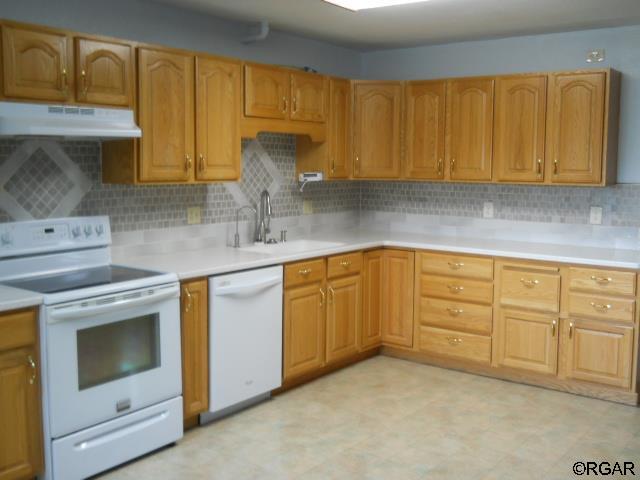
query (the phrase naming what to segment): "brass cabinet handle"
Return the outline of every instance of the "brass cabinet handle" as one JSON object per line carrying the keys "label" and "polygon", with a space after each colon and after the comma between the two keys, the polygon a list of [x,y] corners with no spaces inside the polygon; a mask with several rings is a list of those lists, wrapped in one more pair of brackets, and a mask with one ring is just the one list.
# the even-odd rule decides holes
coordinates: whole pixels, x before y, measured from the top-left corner
{"label": "brass cabinet handle", "polygon": [[186,299],[184,306],[184,312],[188,314],[191,310],[193,306],[193,299],[192,295],[189,290],[188,287],[184,287],[185,301]]}
{"label": "brass cabinet handle", "polygon": [[554,320],[552,322],[552,330],[551,334],[553,338],[554,337],[556,336],[556,330],[557,322],[558,321]]}
{"label": "brass cabinet handle", "polygon": [[442,158],[439,158],[437,164],[437,173],[440,177],[442,175],[443,171],[443,162]]}
{"label": "brass cabinet handle", "polygon": [[554,159],[554,174],[558,174],[558,160],[556,159]]}
{"label": "brass cabinet handle", "polygon": [[464,287],[459,285],[447,285],[447,286],[452,293],[458,293],[464,290]]}
{"label": "brass cabinet handle", "polygon": [[320,289],[320,294],[321,296],[320,305],[318,306],[323,307],[325,303],[325,298],[326,296],[324,291],[321,287]]}
{"label": "brass cabinet handle", "polygon": [[614,280],[610,277],[600,277],[593,275],[589,278],[599,284],[608,284]]}
{"label": "brass cabinet handle", "polygon": [[335,297],[335,290],[330,286],[328,287],[329,297],[329,303],[332,304],[334,303]]}
{"label": "brass cabinet handle", "polygon": [[185,154],[185,171],[189,171],[192,167],[192,163],[193,164],[191,156],[189,154]]}
{"label": "brass cabinet handle", "polygon": [[297,96],[294,96],[292,100],[292,113],[296,113],[297,111]]}
{"label": "brass cabinet handle", "polygon": [[538,158],[537,161],[537,175],[540,176],[542,175],[542,159]]}
{"label": "brass cabinet handle", "polygon": [[282,112],[285,113],[287,112],[288,108],[288,102],[286,98],[287,97],[283,97],[283,108]]}
{"label": "brass cabinet handle", "polygon": [[312,271],[312,269],[310,268],[303,268],[305,269],[301,269],[297,272],[301,275],[305,276],[309,275]]}
{"label": "brass cabinet handle", "polygon": [[448,262],[449,267],[454,270],[457,270],[464,266],[464,263],[462,262]]}
{"label": "brass cabinet handle", "polygon": [[83,87],[82,92],[83,96],[87,96],[86,95],[88,91],[87,78],[86,70],[82,69],[81,71],[82,83]]}
{"label": "brass cabinet handle", "polygon": [[452,308],[448,307],[447,310],[452,316],[457,316],[465,312],[463,311],[465,310],[458,308]]}
{"label": "brass cabinet handle", "polygon": [[199,163],[198,166],[198,170],[201,172],[203,172],[207,169],[206,168],[205,158],[203,154],[199,154],[199,158],[198,159]]}
{"label": "brass cabinet handle", "polygon": [[573,322],[570,322],[569,325],[569,339],[571,339],[573,335],[573,332],[574,326]]}
{"label": "brass cabinet handle", "polygon": [[355,160],[355,164],[356,172],[359,172],[360,170],[360,162],[359,157],[356,153]]}
{"label": "brass cabinet handle", "polygon": [[463,342],[462,338],[456,337],[446,337],[447,340],[450,345],[455,346],[456,346],[462,343]]}
{"label": "brass cabinet handle", "polygon": [[601,304],[593,302],[590,302],[590,304],[594,309],[598,311],[605,312],[611,309],[613,305],[609,304]]}
{"label": "brass cabinet handle", "polygon": [[348,268],[352,263],[351,261],[344,260],[340,262],[340,265],[344,268]]}
{"label": "brass cabinet handle", "polygon": [[61,73],[62,89],[65,94],[68,90],[67,77],[67,71],[66,67],[63,67]]}
{"label": "brass cabinet handle", "polygon": [[332,174],[335,173],[335,163],[333,159],[331,161],[331,172]]}
{"label": "brass cabinet handle", "polygon": [[28,383],[32,385],[34,384],[37,377],[37,368],[36,363],[32,356],[28,354],[27,361],[29,365],[32,370],[32,374],[28,381],[30,382]]}
{"label": "brass cabinet handle", "polygon": [[453,159],[452,157],[450,167],[450,172],[453,174],[455,171],[455,165],[456,161],[454,157]]}
{"label": "brass cabinet handle", "polygon": [[535,279],[527,279],[521,278],[520,281],[524,286],[531,288],[539,284],[539,281]]}

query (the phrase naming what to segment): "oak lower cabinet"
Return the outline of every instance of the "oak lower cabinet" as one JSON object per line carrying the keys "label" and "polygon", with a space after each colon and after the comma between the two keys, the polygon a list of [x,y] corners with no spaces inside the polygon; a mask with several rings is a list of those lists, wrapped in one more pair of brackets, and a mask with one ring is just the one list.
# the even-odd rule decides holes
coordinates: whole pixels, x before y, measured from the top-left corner
{"label": "oak lower cabinet", "polygon": [[385,249],[383,253],[382,278],[384,283],[382,302],[382,343],[409,347],[413,346],[413,291],[415,256],[414,252],[402,250]]}
{"label": "oak lower cabinet", "polygon": [[383,274],[384,251],[383,249],[365,252],[363,256],[363,299],[362,316],[361,345],[363,349],[376,348],[380,346],[382,342],[382,326],[383,304],[383,297],[386,291]]}
{"label": "oak lower cabinet", "polygon": [[209,366],[208,303],[208,279],[201,279],[183,282],[181,286],[181,317],[182,351],[183,410],[184,418],[188,419],[208,410],[209,406]]}
{"label": "oak lower cabinet", "polygon": [[22,310],[0,314],[0,480],[17,480],[33,478],[43,471],[43,449],[39,358],[37,317],[35,310]]}

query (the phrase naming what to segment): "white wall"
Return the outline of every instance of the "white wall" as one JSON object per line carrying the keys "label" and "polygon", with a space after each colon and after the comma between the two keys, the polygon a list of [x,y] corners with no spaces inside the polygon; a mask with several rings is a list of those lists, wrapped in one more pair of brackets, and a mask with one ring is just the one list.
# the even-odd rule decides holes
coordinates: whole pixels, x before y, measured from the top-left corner
{"label": "white wall", "polygon": [[552,70],[591,68],[595,65],[585,63],[586,51],[596,48],[606,48],[606,61],[596,66],[610,66],[622,72],[621,112],[620,125],[618,183],[640,183],[640,26],[627,27],[501,39],[369,52],[363,54],[363,74],[364,78],[387,79],[419,79]]}
{"label": "white wall", "polygon": [[74,30],[85,33],[100,34],[180,48],[206,52],[268,63],[293,66],[309,66],[323,73],[352,77],[359,77],[361,70],[361,54],[356,51],[301,37],[273,31],[264,42],[248,45],[241,44],[241,40],[247,33],[247,25],[223,20],[196,12],[192,12],[141,0],[1,0],[0,5],[0,18],[33,23]]}

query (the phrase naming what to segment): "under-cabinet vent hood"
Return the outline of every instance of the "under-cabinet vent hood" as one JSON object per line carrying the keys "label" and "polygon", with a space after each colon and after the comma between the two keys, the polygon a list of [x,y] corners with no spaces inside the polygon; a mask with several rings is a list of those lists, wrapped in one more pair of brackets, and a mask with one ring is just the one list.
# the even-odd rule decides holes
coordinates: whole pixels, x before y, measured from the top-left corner
{"label": "under-cabinet vent hood", "polygon": [[70,138],[134,138],[141,137],[141,129],[135,124],[133,110],[121,109],[85,107],[81,106],[39,104],[12,102],[0,102],[0,136],[52,136]]}

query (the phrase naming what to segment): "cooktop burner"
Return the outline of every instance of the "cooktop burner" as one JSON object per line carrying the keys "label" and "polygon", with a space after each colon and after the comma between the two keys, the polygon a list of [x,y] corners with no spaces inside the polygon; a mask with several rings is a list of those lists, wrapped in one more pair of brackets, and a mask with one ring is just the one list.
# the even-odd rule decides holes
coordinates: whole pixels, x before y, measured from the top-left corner
{"label": "cooktop burner", "polygon": [[113,265],[82,269],[58,274],[32,277],[26,279],[12,280],[4,282],[7,285],[27,290],[45,294],[57,293],[61,292],[117,283],[147,278],[159,275],[157,272],[125,267]]}

